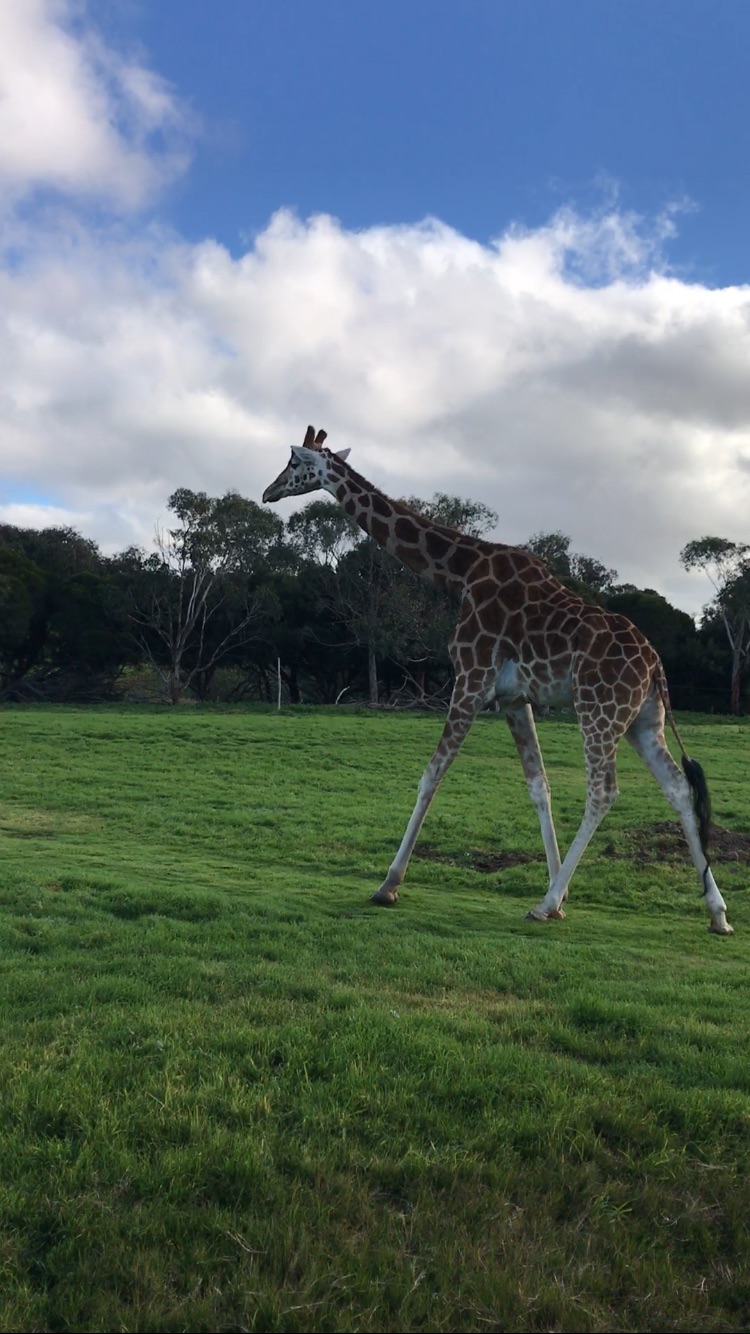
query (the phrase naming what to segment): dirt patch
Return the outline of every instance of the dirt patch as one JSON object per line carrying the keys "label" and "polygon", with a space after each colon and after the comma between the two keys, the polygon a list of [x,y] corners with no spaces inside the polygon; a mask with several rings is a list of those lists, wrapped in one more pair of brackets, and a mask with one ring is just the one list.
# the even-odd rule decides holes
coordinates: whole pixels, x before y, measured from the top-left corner
{"label": "dirt patch", "polygon": [[462,867],[485,873],[490,873],[516,866],[545,861],[544,854],[510,850],[502,851],[494,854],[478,849],[472,849],[459,855],[442,853],[430,845],[419,845],[414,852],[414,856],[444,864]]}
{"label": "dirt patch", "polygon": [[[617,843],[610,841],[599,852],[608,858],[631,860],[641,864],[664,862],[672,863],[689,861],[689,853],[681,826],[677,822],[665,821],[621,831]],[[515,850],[502,850],[492,853],[479,849],[471,849],[459,854],[445,853],[428,844],[419,844],[413,853],[415,857],[488,874],[525,864],[545,862],[543,851],[527,852]],[[709,852],[713,863],[732,862],[750,865],[750,834],[740,833],[718,826],[713,826]]]}
{"label": "dirt patch", "polygon": [[[613,857],[626,857],[641,863],[684,861],[690,857],[681,825],[672,821],[665,821],[623,831],[621,845],[608,844],[604,850],[605,855]],[[750,864],[750,834],[740,833],[715,825],[712,828],[709,852],[712,861]]]}

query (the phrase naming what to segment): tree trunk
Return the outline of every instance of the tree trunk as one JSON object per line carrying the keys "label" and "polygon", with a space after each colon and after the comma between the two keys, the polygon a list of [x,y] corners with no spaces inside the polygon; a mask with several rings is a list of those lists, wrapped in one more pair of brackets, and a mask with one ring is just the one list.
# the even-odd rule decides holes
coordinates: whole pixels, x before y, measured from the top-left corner
{"label": "tree trunk", "polygon": [[737,716],[741,714],[741,697],[742,663],[742,653],[735,648],[733,653],[732,664],[731,691],[731,711],[733,715]]}
{"label": "tree trunk", "polygon": [[169,680],[169,694],[172,705],[176,705],[181,702],[185,688],[182,680],[181,667],[181,663],[179,659],[174,659],[170,665]]}
{"label": "tree trunk", "polygon": [[193,677],[191,684],[194,691],[201,703],[207,702],[213,681],[216,668],[214,666],[196,672]]}
{"label": "tree trunk", "polygon": [[258,695],[267,703],[272,703],[272,694],[270,678],[267,670],[265,666],[258,667],[258,676],[259,686]]}
{"label": "tree trunk", "polygon": [[374,647],[371,644],[368,648],[369,691],[370,693],[370,703],[377,704],[379,699],[378,692],[377,659]]}
{"label": "tree trunk", "polygon": [[298,668],[294,663],[286,670],[282,668],[281,673],[282,678],[288,689],[290,704],[300,704],[302,701],[298,678]]}

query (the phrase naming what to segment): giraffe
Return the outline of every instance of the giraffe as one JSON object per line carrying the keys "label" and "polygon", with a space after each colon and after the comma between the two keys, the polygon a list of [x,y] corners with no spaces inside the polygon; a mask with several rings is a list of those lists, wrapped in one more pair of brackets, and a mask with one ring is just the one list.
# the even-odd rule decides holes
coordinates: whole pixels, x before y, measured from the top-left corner
{"label": "giraffe", "polygon": [[[460,604],[458,623],[449,648],[455,680],[442,736],[420,780],[416,803],[394,860],[372,901],[383,906],[396,904],[414,845],[439,783],[459,751],[479,711],[495,699],[504,713],[519,755],[530,796],[539,818],[549,878],[546,896],[526,916],[534,922],[564,918],[570,880],[592,836],[617,797],[616,748],[623,735],[644,761],[679,817],[702,887],[712,933],[731,935],[725,905],[706,856],[711,809],[702,767],[688,756],[671,712],[665,674],[659,657],[645,636],[625,617],[587,603],[561,584],[538,557],[525,549],[471,537],[414,513],[404,502],[392,500],[358,474],[346,462],[350,449],[334,453],[323,446],[328,434],[309,425],[302,446],[292,448],[289,464],[262,494],[264,503],[323,489],[330,493],[367,534],[404,564],[457,597]],[[584,816],[565,858],[561,859],[551,810],[550,793],[531,706],[573,706],[582,733],[587,783]],[[682,753],[683,775],[669,752],[663,733],[667,719]]]}

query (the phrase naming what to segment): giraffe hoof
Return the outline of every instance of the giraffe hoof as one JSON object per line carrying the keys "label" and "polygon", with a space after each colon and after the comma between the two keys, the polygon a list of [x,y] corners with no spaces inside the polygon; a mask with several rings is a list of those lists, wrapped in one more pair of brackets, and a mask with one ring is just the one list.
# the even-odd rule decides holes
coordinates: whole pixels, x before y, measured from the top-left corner
{"label": "giraffe hoof", "polygon": [[399,895],[397,890],[393,890],[382,888],[372,894],[370,901],[380,906],[394,906],[398,901]]}
{"label": "giraffe hoof", "polygon": [[730,935],[734,933],[734,928],[726,922],[721,926],[712,921],[707,928],[709,932],[725,936]]}
{"label": "giraffe hoof", "polygon": [[558,920],[566,918],[566,913],[561,908],[553,909],[548,912],[537,909],[529,911],[526,915],[526,920],[542,923],[552,920]]}

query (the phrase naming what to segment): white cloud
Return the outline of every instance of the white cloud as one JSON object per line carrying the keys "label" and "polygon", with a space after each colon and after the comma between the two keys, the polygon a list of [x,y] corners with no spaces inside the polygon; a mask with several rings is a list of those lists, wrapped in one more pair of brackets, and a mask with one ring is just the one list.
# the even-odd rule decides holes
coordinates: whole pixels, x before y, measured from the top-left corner
{"label": "white cloud", "polygon": [[108,47],[86,22],[86,7],[69,0],[0,0],[0,186],[7,204],[43,187],[98,201],[123,211],[140,207],[188,165],[184,135],[190,120],[166,82],[134,58],[128,58]]}
{"label": "white cloud", "polygon": [[30,502],[14,502],[0,505],[0,523],[26,528],[73,527],[81,530],[92,521],[92,515],[68,510],[47,504]]}
{"label": "white cloud", "polygon": [[[152,222],[93,226],[75,207],[93,197],[124,214],[147,201],[183,164],[168,136],[187,124],[180,104],[158,75],[107,47],[86,22],[89,10],[71,0],[0,0],[0,184],[9,198],[32,200],[38,186],[59,191],[59,212],[4,212],[0,237],[0,472],[12,489],[0,516],[17,523],[69,522],[113,550],[135,541],[148,545],[169,493],[180,484],[220,493],[233,486],[258,499],[310,421],[329,430],[333,446],[351,445],[354,465],[390,493],[430,495],[437,488],[484,500],[500,512],[499,539],[514,542],[555,527],[636,584],[658,587],[680,604],[697,610],[706,594],[699,576],[680,572],[677,552],[692,537],[712,532],[747,541],[750,506],[750,288],[710,289],[669,274],[661,250],[675,226],[673,211],[648,224],[618,209],[616,199],[594,216],[563,209],[537,230],[512,228],[489,246],[470,240],[438,222],[348,231],[329,216],[302,221],[282,210],[239,259],[211,240],[192,245]],[[44,504],[13,505],[18,494],[44,497]]]}
{"label": "white cloud", "polygon": [[[655,587],[696,610],[706,596],[699,578],[681,573],[677,553],[688,539],[710,531],[748,540],[750,438],[750,290],[712,290],[649,270],[635,272],[632,247],[622,258],[622,229],[637,237],[634,221],[610,216],[580,220],[568,211],[537,232],[512,232],[486,247],[437,223],[349,232],[328,216],[304,222],[280,212],[240,259],[210,240],[193,246],[155,228],[133,237],[56,230],[38,234],[22,260],[0,274],[1,468],[7,478],[52,497],[64,510],[88,516],[84,529],[109,548],[148,540],[168,494],[179,484],[220,492],[234,485],[258,499],[309,421],[327,427],[335,446],[352,445],[354,465],[392,494],[453,491],[486,501],[500,512],[499,539],[520,542],[539,529],[563,528],[576,548],[595,555],[637,584]],[[628,273],[588,287],[570,267],[590,250],[600,258],[614,236],[610,265]],[[646,235],[642,254],[654,258]]]}

